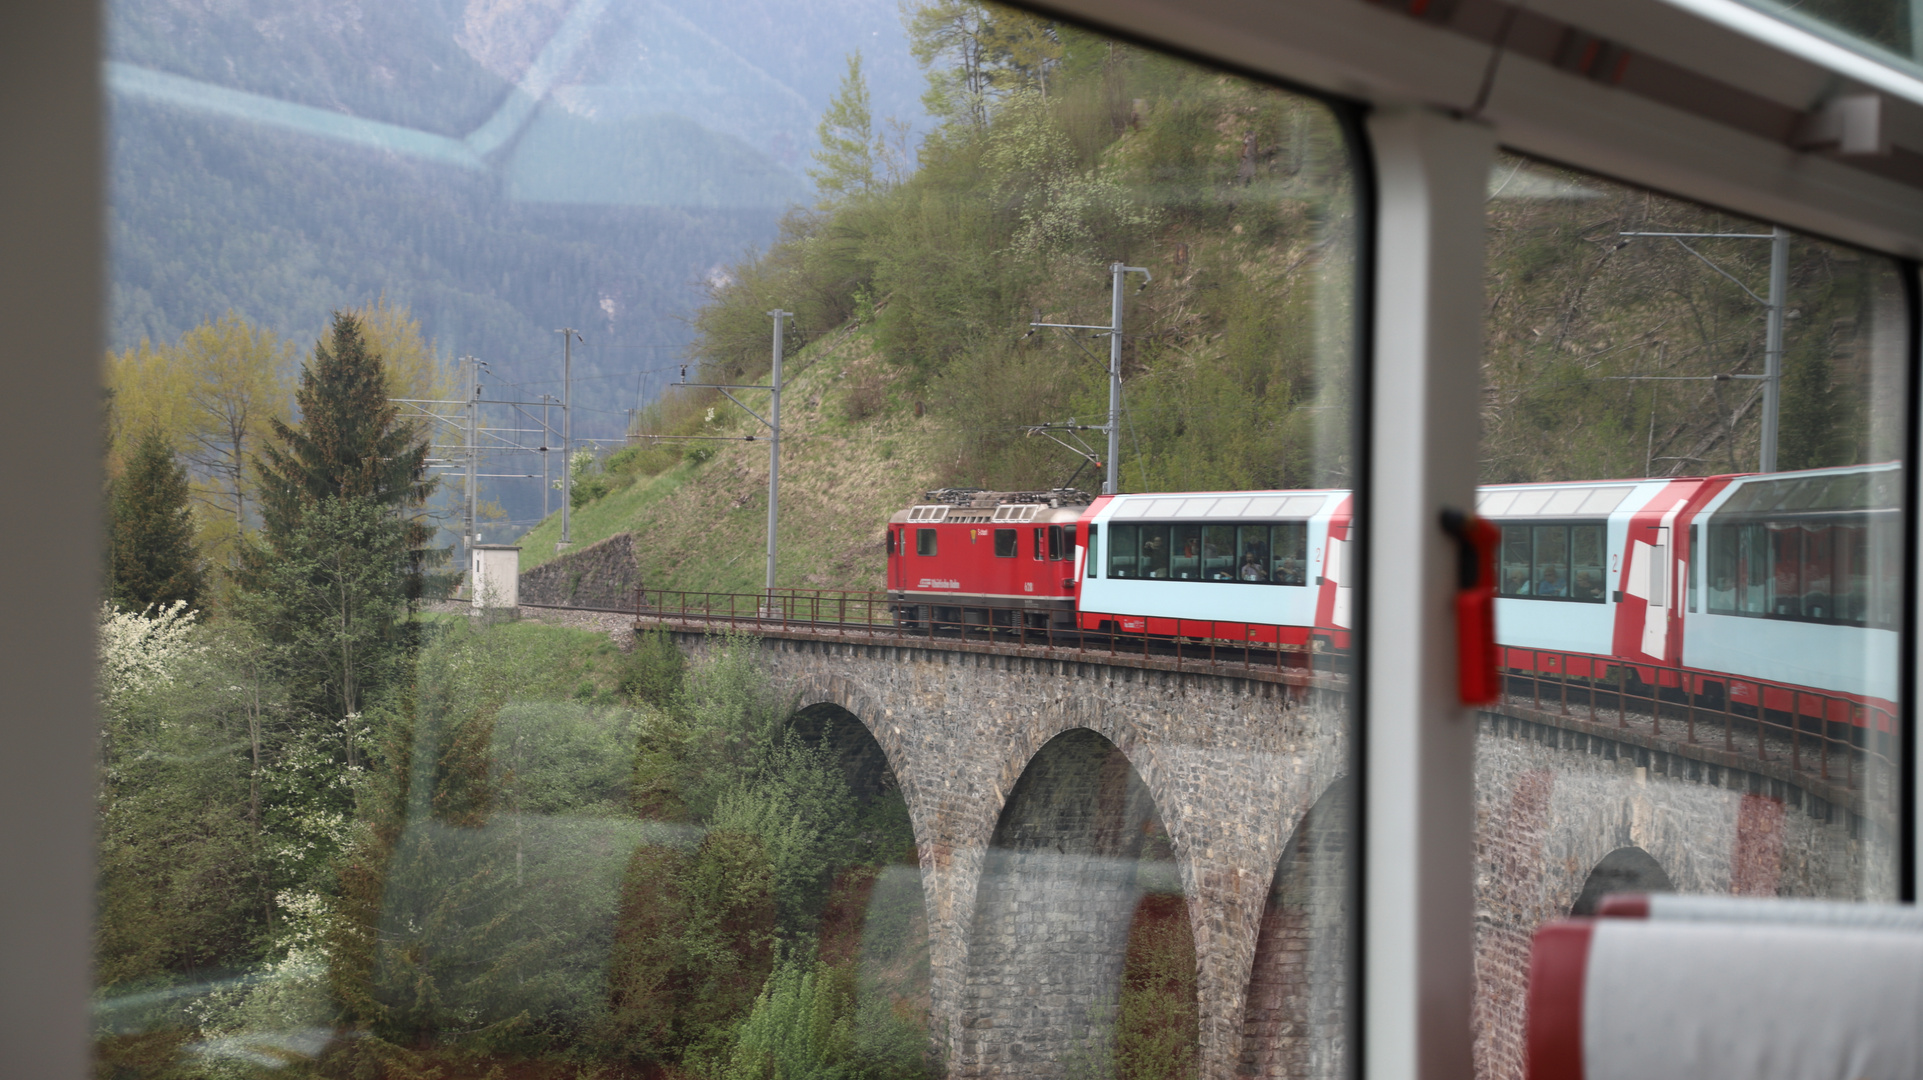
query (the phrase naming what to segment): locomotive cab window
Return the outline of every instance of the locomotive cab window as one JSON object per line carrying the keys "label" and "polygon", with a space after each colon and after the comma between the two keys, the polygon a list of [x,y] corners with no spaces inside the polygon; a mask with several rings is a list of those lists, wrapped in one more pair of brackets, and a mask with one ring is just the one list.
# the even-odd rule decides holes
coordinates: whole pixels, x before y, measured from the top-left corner
{"label": "locomotive cab window", "polygon": [[1048,557],[1047,527],[1036,527],[1032,530],[1033,538],[1033,557],[1035,561],[1045,561]]}
{"label": "locomotive cab window", "polygon": [[898,531],[893,529],[888,529],[885,535],[885,551],[888,556],[893,556],[897,554],[898,546]]}
{"label": "locomotive cab window", "polygon": [[1013,558],[1017,556],[1018,540],[1017,529],[994,529],[993,533],[994,555],[999,558]]}
{"label": "locomotive cab window", "polygon": [[937,530],[932,528],[922,528],[917,530],[917,554],[921,556],[933,556],[937,554],[938,543],[937,536]]}

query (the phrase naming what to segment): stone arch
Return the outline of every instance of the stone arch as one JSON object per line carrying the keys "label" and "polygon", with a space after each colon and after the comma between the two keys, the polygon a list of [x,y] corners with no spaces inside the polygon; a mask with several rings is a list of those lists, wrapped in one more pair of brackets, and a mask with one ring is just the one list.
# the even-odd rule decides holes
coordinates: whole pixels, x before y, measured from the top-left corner
{"label": "stone arch", "polygon": [[[1062,731],[1039,749],[1009,791],[984,858],[969,933],[956,1072],[964,1076],[1060,1076],[1078,1061],[1093,1066],[1112,1051],[1112,1022],[1137,920],[1150,922],[1165,941],[1186,941],[1192,971],[1194,938],[1182,897],[1182,879],[1155,801],[1131,760],[1116,743],[1087,727]],[[1187,1024],[1195,1024],[1193,1004],[1187,1006]]]}
{"label": "stone arch", "polygon": [[1278,861],[1263,910],[1247,992],[1237,1077],[1337,1078],[1348,1074],[1347,1005],[1350,981],[1354,869],[1353,784],[1346,775],[1331,783],[1298,822]]}
{"label": "stone arch", "polygon": [[1663,893],[1675,891],[1669,875],[1655,858],[1639,846],[1617,847],[1597,863],[1587,876],[1570,910],[1572,916],[1592,916],[1605,895],[1616,892]]}

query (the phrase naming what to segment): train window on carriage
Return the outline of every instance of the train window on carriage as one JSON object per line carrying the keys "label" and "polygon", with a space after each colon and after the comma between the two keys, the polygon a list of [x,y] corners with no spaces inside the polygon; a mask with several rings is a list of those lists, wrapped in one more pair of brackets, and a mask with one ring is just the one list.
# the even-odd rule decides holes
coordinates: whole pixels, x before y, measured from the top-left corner
{"label": "train window on carriage", "polygon": [[1112,578],[1138,578],[1143,576],[1140,566],[1140,525],[1110,525],[1108,535],[1108,576]]}
{"label": "train window on carriage", "polygon": [[[1504,512],[1500,591],[1504,597],[1557,596],[1552,574],[1568,582],[1566,600],[1593,600],[1592,574],[1617,602],[1587,606],[1504,603],[1495,630],[1514,667],[1501,711],[1481,714],[1476,748],[1477,852],[1476,1070],[1483,1078],[1521,1077],[1522,978],[1504,956],[1546,920],[1565,916],[1590,888],[1893,900],[1898,880],[1899,717],[1905,491],[1897,468],[1906,454],[1910,309],[1902,267],[1894,260],[1520,156],[1502,155],[1487,180],[1481,483],[1529,484]],[[1578,731],[1606,700],[1619,736],[1587,727],[1583,745],[1647,767],[1599,777],[1540,731]],[[1705,716],[1737,752],[1719,769],[1699,768]],[[1613,505],[1525,499],[1550,484],[1606,492]],[[1644,823],[1686,807],[1702,827],[1653,830]],[[1781,333],[1779,394],[1764,393],[1772,334]],[[1608,514],[1600,520],[1518,523],[1523,513]]]}
{"label": "train window on carriage", "polygon": [[889,556],[895,556],[898,550],[899,534],[898,530],[891,528],[885,531],[885,553]]}
{"label": "train window on carriage", "polygon": [[1050,561],[1060,561],[1070,558],[1072,553],[1071,526],[1052,525],[1048,527],[1047,542],[1047,556]]}
{"label": "train window on carriage", "polygon": [[1048,526],[1039,526],[1032,529],[1032,556],[1035,561],[1045,561],[1048,557]]}
{"label": "train window on carriage", "polygon": [[933,556],[937,554],[938,546],[938,531],[933,528],[922,528],[917,530],[917,554],[921,556]]}
{"label": "train window on carriage", "polygon": [[1272,525],[1270,545],[1272,563],[1271,580],[1274,584],[1300,586],[1307,584],[1307,550],[1308,528],[1303,522]]}
{"label": "train window on carriage", "polygon": [[1533,596],[1531,531],[1528,525],[1504,525],[1502,529],[1500,596]]}
{"label": "train window on carriage", "polygon": [[1570,528],[1571,546],[1570,599],[1588,602],[1603,602],[1606,590],[1605,546],[1606,530],[1603,525],[1578,525]]}
{"label": "train window on carriage", "polygon": [[1000,528],[993,530],[993,543],[994,555],[999,558],[1015,558],[1018,552],[1018,531],[1014,529]]}
{"label": "train window on carriage", "polygon": [[1203,528],[1201,579],[1212,582],[1230,582],[1235,580],[1236,559],[1235,554],[1235,527],[1230,525],[1208,525]]}
{"label": "train window on carriage", "polygon": [[1201,535],[1201,525],[1174,525],[1172,529],[1168,577],[1173,580],[1202,580]]}

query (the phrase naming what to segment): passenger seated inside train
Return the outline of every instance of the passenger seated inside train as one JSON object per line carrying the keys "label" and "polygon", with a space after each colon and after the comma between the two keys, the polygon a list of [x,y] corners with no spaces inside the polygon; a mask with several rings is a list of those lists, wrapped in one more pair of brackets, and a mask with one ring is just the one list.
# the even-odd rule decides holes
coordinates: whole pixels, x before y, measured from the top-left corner
{"label": "passenger seated inside train", "polygon": [[1520,596],[1532,595],[1530,578],[1527,569],[1517,567],[1509,569],[1506,575],[1503,591],[1503,595]]}
{"label": "passenger seated inside train", "polygon": [[1602,575],[1599,570],[1583,570],[1576,573],[1573,596],[1582,600],[1598,600],[1603,597],[1604,591]]}
{"label": "passenger seated inside train", "polygon": [[1245,558],[1240,570],[1241,580],[1245,582],[1264,582],[1268,579],[1261,565],[1257,560],[1256,552],[1252,551],[1245,553]]}
{"label": "passenger seated inside train", "polygon": [[1298,560],[1293,555],[1284,557],[1277,563],[1276,582],[1280,584],[1300,586],[1305,583],[1304,573]]}
{"label": "passenger seated inside train", "polygon": [[1559,597],[1565,595],[1566,584],[1557,567],[1552,565],[1545,568],[1536,590],[1536,595],[1546,597]]}

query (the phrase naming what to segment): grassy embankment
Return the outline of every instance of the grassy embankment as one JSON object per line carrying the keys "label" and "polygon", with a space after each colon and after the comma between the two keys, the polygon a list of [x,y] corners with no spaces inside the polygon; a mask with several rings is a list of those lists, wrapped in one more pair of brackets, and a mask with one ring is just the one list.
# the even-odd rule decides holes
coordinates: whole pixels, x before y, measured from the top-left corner
{"label": "grassy embankment", "polygon": [[[886,519],[936,480],[933,420],[914,417],[914,401],[904,379],[876,355],[867,332],[854,327],[800,350],[789,362],[784,396],[779,585],[784,588],[877,589],[883,574],[882,530]],[[611,490],[572,512],[571,531],[577,549],[629,529],[638,533],[642,579],[651,588],[753,593],[763,586],[768,457],[758,424],[724,399],[698,428],[705,434],[737,437],[756,432],[755,442],[664,442],[659,449],[637,446],[612,462],[606,474]],[[553,560],[561,526],[558,512],[521,538],[523,572]],[[741,400],[765,416],[768,393],[745,392]]]}

